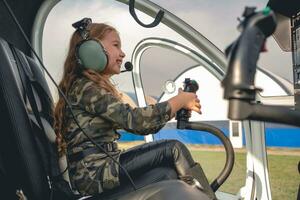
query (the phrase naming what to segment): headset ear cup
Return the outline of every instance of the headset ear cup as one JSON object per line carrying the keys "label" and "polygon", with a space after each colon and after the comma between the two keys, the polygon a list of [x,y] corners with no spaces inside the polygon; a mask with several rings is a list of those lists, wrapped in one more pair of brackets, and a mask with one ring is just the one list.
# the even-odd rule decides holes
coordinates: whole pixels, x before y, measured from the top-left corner
{"label": "headset ear cup", "polygon": [[104,70],[108,62],[108,58],[106,53],[102,45],[98,41],[94,40],[87,40],[85,41],[84,41],[79,45],[77,49],[78,61],[82,63],[79,63],[84,66],[84,67],[88,69],[92,69],[100,72]]}

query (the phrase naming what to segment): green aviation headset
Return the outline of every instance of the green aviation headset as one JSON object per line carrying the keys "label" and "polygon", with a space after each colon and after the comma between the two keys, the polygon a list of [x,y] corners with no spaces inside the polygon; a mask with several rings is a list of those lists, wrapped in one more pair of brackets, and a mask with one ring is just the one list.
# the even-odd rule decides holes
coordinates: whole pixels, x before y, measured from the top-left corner
{"label": "green aviation headset", "polygon": [[83,19],[72,24],[72,25],[80,34],[83,40],[76,45],[75,50],[75,56],[77,60],[78,64],[82,66],[87,69],[92,69],[97,71],[100,72],[104,70],[108,62],[108,56],[106,51],[102,44],[97,40],[92,38],[89,38],[89,30],[87,30],[88,25],[92,23],[92,22],[91,18],[83,18]]}

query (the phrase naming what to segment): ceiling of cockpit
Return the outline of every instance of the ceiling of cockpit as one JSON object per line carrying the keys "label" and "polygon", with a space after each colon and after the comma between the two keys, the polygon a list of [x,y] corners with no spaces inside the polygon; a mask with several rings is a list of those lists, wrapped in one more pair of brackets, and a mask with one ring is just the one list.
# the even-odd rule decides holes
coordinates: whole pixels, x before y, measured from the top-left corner
{"label": "ceiling of cockpit", "polygon": [[[45,0],[6,0],[8,4],[11,8],[23,29],[27,36],[31,39],[31,32],[35,16],[42,3]],[[0,31],[0,36],[6,40],[13,44],[23,51],[28,55],[30,54],[29,48],[17,27],[13,21],[6,7],[5,6],[3,1],[0,1],[0,22],[1,26]]]}

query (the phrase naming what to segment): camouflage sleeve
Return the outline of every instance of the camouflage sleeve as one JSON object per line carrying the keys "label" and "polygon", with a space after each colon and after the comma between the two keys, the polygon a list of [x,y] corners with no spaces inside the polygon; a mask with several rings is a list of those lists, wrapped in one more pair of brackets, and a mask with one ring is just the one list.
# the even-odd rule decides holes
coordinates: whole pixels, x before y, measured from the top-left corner
{"label": "camouflage sleeve", "polygon": [[79,101],[80,105],[85,107],[84,109],[93,114],[98,115],[113,123],[115,129],[121,128],[133,133],[141,135],[145,135],[155,133],[159,131],[165,124],[170,118],[171,112],[171,108],[168,102],[159,103],[142,108],[133,108],[126,104],[125,104],[103,89],[98,88],[93,84],[86,84],[82,89]]}

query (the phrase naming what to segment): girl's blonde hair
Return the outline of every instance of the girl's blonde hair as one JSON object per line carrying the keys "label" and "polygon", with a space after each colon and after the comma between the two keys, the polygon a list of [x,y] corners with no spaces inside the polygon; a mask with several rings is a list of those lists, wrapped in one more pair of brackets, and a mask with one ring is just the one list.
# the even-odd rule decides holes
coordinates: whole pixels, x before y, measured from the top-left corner
{"label": "girl's blonde hair", "polygon": [[[76,46],[79,42],[83,40],[79,32],[80,31],[75,31],[72,36],[70,40],[69,50],[64,64],[64,69],[63,76],[59,84],[59,88],[61,89],[64,94],[68,94],[70,88],[75,80],[82,77],[85,77],[97,84],[100,87],[106,90],[120,100],[121,96],[116,89],[107,76],[103,76],[98,72],[91,69],[84,69],[77,64],[76,55],[75,57]],[[64,154],[66,150],[66,143],[63,136],[66,134],[66,120],[65,115],[66,103],[64,99],[60,95],[54,110],[54,129],[57,137],[56,141],[60,155]],[[91,23],[87,28],[89,31],[89,37],[94,39],[101,40],[105,37],[105,35],[113,31],[117,32],[115,28],[106,24],[102,23]]]}

